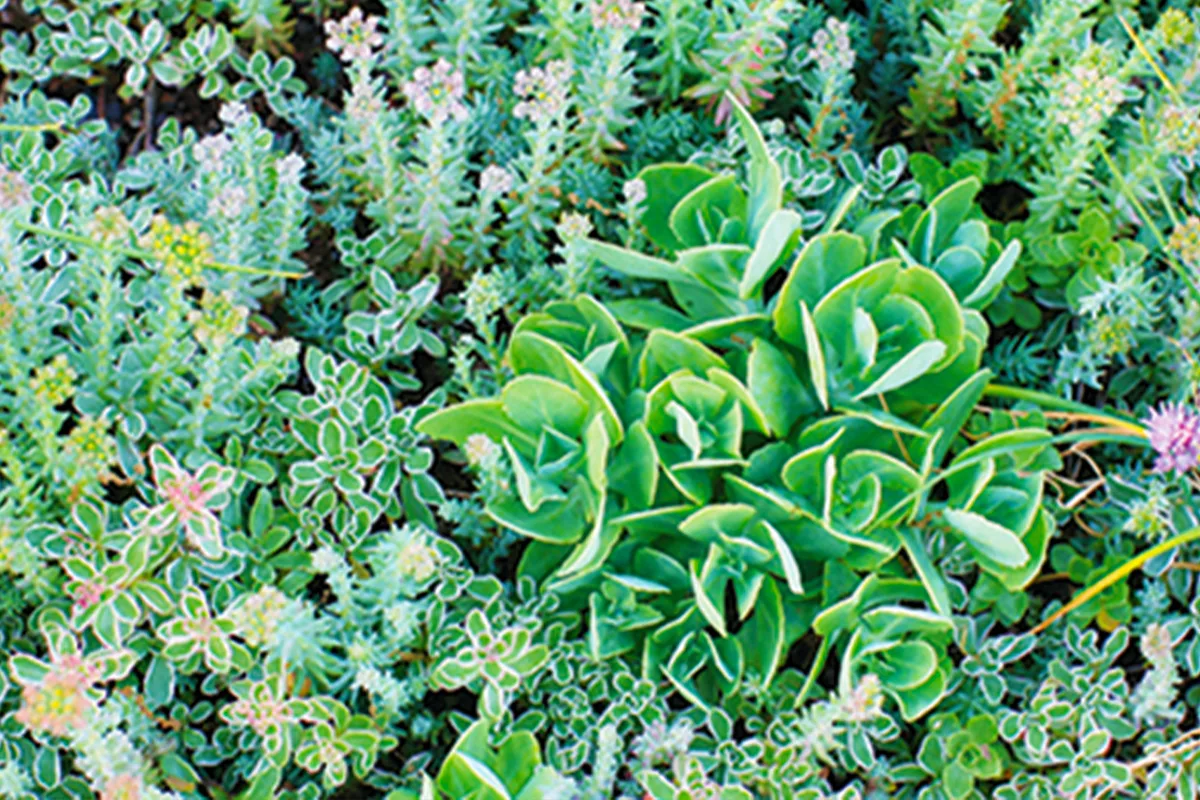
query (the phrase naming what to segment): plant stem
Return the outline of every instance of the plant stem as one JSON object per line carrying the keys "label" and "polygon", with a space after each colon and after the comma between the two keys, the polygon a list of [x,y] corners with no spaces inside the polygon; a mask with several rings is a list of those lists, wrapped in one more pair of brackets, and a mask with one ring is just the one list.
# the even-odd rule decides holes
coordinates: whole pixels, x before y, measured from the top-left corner
{"label": "plant stem", "polygon": [[1178,227],[1180,223],[1172,203],[1169,198],[1157,173],[1152,173],[1152,177],[1154,184],[1173,227]]}
{"label": "plant stem", "polygon": [[1168,262],[1174,270],[1186,284],[1195,299],[1200,300],[1200,288],[1184,266],[1179,263],[1171,253],[1167,241],[1140,200],[1129,186],[1126,180],[1107,151],[1106,147],[1101,146],[1099,151],[1105,162],[1120,185],[1121,191],[1139,213],[1159,243]]}
{"label": "plant stem", "polygon": [[1144,429],[1130,417],[1124,417],[1094,408],[1090,406],[1043,392],[995,383],[990,383],[984,390],[984,395],[999,398],[1028,401],[1046,409],[1063,411],[1078,415],[1081,419],[1109,424],[1139,436],[1144,436]]}
{"label": "plant stem", "polygon": [[[156,258],[153,253],[137,248],[102,243],[88,237],[39,225],[18,221],[14,221],[11,225],[19,230],[38,235],[47,236],[75,244],[122,255],[142,261],[152,261]],[[216,261],[206,261],[204,267],[222,271],[264,276],[297,279],[305,277],[305,273],[282,271]]]}
{"label": "plant stem", "polygon": [[1162,70],[1138,35],[1121,14],[1116,14],[1117,18],[1141,54],[1151,67],[1164,86],[1169,92],[1176,103],[1183,104],[1183,100],[1178,90]]}
{"label": "plant stem", "polygon": [[1134,557],[1095,583],[1078,593],[1072,600],[1031,630],[1034,635],[1039,634],[1059,619],[1068,614],[1120,580],[1126,577],[1152,559],[1190,542],[1200,540],[1200,527],[1196,527],[1155,546]]}
{"label": "plant stem", "polygon": [[1113,432],[1112,430],[1084,429],[1057,435],[1052,441],[1056,444],[1071,444],[1083,441],[1101,443],[1108,443],[1147,447],[1149,443],[1145,433],[1140,431],[1136,434],[1130,435]]}
{"label": "plant stem", "polygon": [[63,124],[56,122],[51,123],[31,124],[0,123],[0,132],[41,132],[62,130]]}
{"label": "plant stem", "polygon": [[794,703],[793,708],[798,709],[802,707],[818,676],[823,669],[824,665],[832,646],[834,635],[823,637],[823,639],[807,678]]}

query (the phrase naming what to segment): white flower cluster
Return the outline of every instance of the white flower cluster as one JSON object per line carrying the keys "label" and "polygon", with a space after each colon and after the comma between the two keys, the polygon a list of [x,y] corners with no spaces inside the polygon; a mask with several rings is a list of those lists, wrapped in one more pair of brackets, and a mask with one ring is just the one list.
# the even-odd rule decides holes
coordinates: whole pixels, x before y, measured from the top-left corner
{"label": "white flower cluster", "polygon": [[593,25],[597,29],[622,30],[635,31],[641,26],[646,7],[644,3],[634,2],[630,0],[597,0],[592,4],[590,9]]}
{"label": "white flower cluster", "polygon": [[556,226],[556,231],[560,239],[565,242],[569,242],[585,238],[593,231],[593,226],[589,218],[584,214],[577,212],[565,212],[561,216]]}
{"label": "white flower cluster", "polygon": [[633,749],[644,766],[648,767],[671,763],[686,756],[691,746],[694,736],[694,732],[690,724],[685,720],[679,720],[669,727],[662,720],[656,720],[645,727],[643,733],[634,740]]}
{"label": "white flower cluster", "polygon": [[435,124],[441,124],[448,119],[463,120],[467,117],[467,108],[462,102],[465,91],[464,75],[443,59],[439,59],[432,68],[422,67],[415,70],[412,79],[404,84],[403,92],[416,111]]}
{"label": "white flower cluster", "polygon": [[399,576],[422,586],[435,576],[441,564],[441,554],[429,540],[428,535],[418,529],[406,529],[407,539],[401,542],[396,554],[396,569]]}
{"label": "white flower cluster", "polygon": [[1200,266],[1200,217],[1194,216],[1189,216],[1174,228],[1168,241],[1168,246],[1184,263],[1195,266]]}
{"label": "white flower cluster", "polygon": [[292,361],[297,358],[300,352],[300,345],[299,341],[292,337],[286,337],[273,343],[272,348],[280,357],[286,361]]}
{"label": "white flower cluster", "polygon": [[278,182],[282,185],[293,186],[299,186],[303,171],[306,165],[302,157],[294,153],[289,153],[276,161],[276,170]]}
{"label": "white flower cluster", "polygon": [[325,24],[328,48],[339,55],[347,63],[369,59],[376,48],[382,45],[383,37],[377,30],[380,19],[374,16],[365,17],[360,7],[355,7],[341,20],[328,20]]}
{"label": "white flower cluster", "polygon": [[558,115],[566,106],[572,76],[574,71],[571,65],[565,60],[555,60],[547,64],[545,68],[535,67],[517,72],[514,84],[514,93],[523,99],[513,108],[513,116],[535,122],[551,119]]}
{"label": "white flower cluster", "polygon": [[242,602],[229,612],[228,617],[235,623],[239,635],[251,646],[258,646],[268,644],[274,640],[281,621],[290,603],[287,597],[279,590],[270,586],[264,586],[255,593],[246,597]]}
{"label": "white flower cluster", "polygon": [[423,606],[419,603],[408,601],[399,601],[387,607],[383,613],[384,619],[392,626],[394,638],[401,641],[407,641],[418,631],[422,618]]}
{"label": "white flower cluster", "polygon": [[1059,108],[1056,118],[1059,123],[1067,126],[1073,136],[1080,137],[1087,131],[1100,126],[1111,116],[1123,98],[1122,86],[1116,77],[1103,74],[1097,66],[1080,65],[1075,67],[1064,81],[1059,92]]}
{"label": "white flower cluster", "polygon": [[326,545],[318,549],[311,557],[311,564],[314,571],[327,574],[338,571],[343,568],[344,564],[341,557],[333,547]]}
{"label": "white flower cluster", "polygon": [[9,798],[22,798],[30,795],[33,787],[33,782],[21,766],[13,760],[0,768],[0,797]]}
{"label": "white flower cluster", "polygon": [[121,209],[115,206],[102,206],[93,211],[93,216],[86,228],[90,236],[97,241],[107,244],[122,243],[128,240],[132,227],[130,222]]}
{"label": "white flower cluster", "polygon": [[238,219],[246,209],[248,198],[247,192],[242,186],[234,185],[225,185],[210,201],[207,213],[211,216],[223,217],[228,220]]}
{"label": "white flower cluster", "polygon": [[1193,158],[1200,154],[1200,106],[1168,105],[1161,111],[1162,143],[1166,151],[1187,158]]}
{"label": "white flower cluster", "polygon": [[504,305],[503,280],[494,272],[476,272],[467,287],[465,293],[465,300],[467,308],[467,318],[479,325]]}
{"label": "white flower cluster", "polygon": [[496,164],[492,164],[485,168],[480,176],[479,186],[481,194],[496,196],[506,194],[512,190],[513,184],[513,176],[508,170]]}
{"label": "white flower cluster", "polygon": [[369,693],[376,704],[394,710],[401,705],[410,701],[410,693],[402,682],[372,666],[365,666],[359,668],[355,675],[353,683],[354,688]]}
{"label": "white flower cluster", "polygon": [[0,211],[18,208],[30,202],[32,198],[28,181],[19,173],[0,165]]}
{"label": "white flower cluster", "polygon": [[75,765],[83,773],[100,796],[107,798],[136,798],[140,800],[177,800],[177,794],[162,791],[147,783],[145,777],[146,765],[144,757],[125,732],[120,729],[122,714],[117,702],[110,700],[97,713],[90,724],[72,733],[71,744],[75,754]]}
{"label": "white flower cluster", "polygon": [[1175,642],[1169,629],[1160,623],[1150,623],[1140,639],[1140,649],[1150,667],[1134,691],[1131,699],[1133,716],[1136,720],[1152,722],[1158,721],[1169,722],[1176,720],[1182,715],[1182,710],[1175,702],[1180,678],[1174,653]]}
{"label": "white flower cluster", "polygon": [[853,67],[856,55],[851,46],[849,35],[849,24],[830,16],[825,27],[817,32],[812,39],[813,47],[809,50],[809,55],[823,72],[845,72]]}
{"label": "white flower cluster", "polygon": [[627,203],[635,206],[640,204],[647,199],[647,188],[644,180],[636,178],[625,182],[623,185],[623,194]]}
{"label": "white flower cluster", "polygon": [[365,82],[355,82],[350,95],[345,104],[345,111],[348,118],[362,125],[368,125],[376,121],[382,112],[383,106],[382,100],[369,84]]}
{"label": "white flower cluster", "polygon": [[485,467],[499,458],[500,451],[498,446],[488,435],[477,433],[468,437],[464,446],[464,453],[472,466]]}
{"label": "white flower cluster", "polygon": [[229,102],[222,105],[218,113],[219,118],[225,125],[235,128],[251,121],[252,115],[243,102]]}
{"label": "white flower cluster", "polygon": [[883,693],[879,679],[874,673],[863,676],[850,692],[840,699],[840,706],[842,713],[842,717],[846,722],[855,723],[867,722],[877,718],[882,714]]}
{"label": "white flower cluster", "polygon": [[203,137],[192,146],[192,153],[202,172],[214,173],[221,171],[226,158],[233,146],[232,141],[224,132]]}

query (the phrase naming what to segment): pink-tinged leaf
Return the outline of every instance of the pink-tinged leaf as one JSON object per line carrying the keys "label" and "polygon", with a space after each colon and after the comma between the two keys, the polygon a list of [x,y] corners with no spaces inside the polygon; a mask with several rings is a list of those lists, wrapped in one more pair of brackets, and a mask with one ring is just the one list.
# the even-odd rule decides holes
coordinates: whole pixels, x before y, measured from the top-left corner
{"label": "pink-tinged leaf", "polygon": [[10,672],[16,681],[25,685],[34,685],[39,683],[50,673],[51,669],[49,665],[28,655],[22,654],[10,656],[9,663]]}
{"label": "pink-tinged leaf", "polygon": [[165,645],[162,652],[163,656],[172,661],[179,662],[187,660],[195,653],[198,648],[198,644],[191,641],[176,641]]}
{"label": "pink-tinged leaf", "polygon": [[202,467],[196,474],[196,480],[201,486],[205,495],[210,496],[228,490],[233,484],[235,477],[235,471],[216,463],[210,462]]}
{"label": "pink-tinged leaf", "polygon": [[86,661],[95,668],[101,680],[106,681],[119,680],[127,676],[138,662],[138,658],[130,649],[122,648],[121,649],[95,655]]}
{"label": "pink-tinged leaf", "polygon": [[216,517],[206,513],[190,518],[185,525],[189,542],[197,548],[203,556],[211,560],[216,560],[224,556],[224,547],[220,535],[220,526]]}
{"label": "pink-tinged leaf", "polygon": [[73,557],[64,560],[61,565],[64,570],[72,578],[79,581],[89,581],[95,578],[97,573],[94,566],[81,558]]}
{"label": "pink-tinged leaf", "polygon": [[183,473],[174,457],[162,445],[154,444],[149,453],[149,459],[153,469],[155,484],[160,487],[166,479],[178,478]]}
{"label": "pink-tinged leaf", "polygon": [[207,641],[205,661],[210,668],[218,672],[228,672],[232,665],[232,652],[229,644],[224,638],[214,637]]}
{"label": "pink-tinged leaf", "polygon": [[157,582],[143,580],[134,586],[134,590],[145,605],[158,614],[166,614],[170,612],[174,605],[166,588]]}
{"label": "pink-tinged leaf", "polygon": [[181,607],[186,617],[193,618],[207,618],[210,616],[206,598],[200,590],[193,586],[188,588],[181,597]]}

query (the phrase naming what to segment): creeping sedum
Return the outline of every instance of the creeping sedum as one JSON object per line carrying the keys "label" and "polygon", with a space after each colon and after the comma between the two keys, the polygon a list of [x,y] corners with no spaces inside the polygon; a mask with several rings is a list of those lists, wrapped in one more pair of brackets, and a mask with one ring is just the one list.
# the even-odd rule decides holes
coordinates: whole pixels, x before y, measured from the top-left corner
{"label": "creeping sedum", "polygon": [[1200,36],[1188,3],[973,0],[810,3],[797,0],[465,0],[140,2],[0,3],[0,645],[0,799],[99,800],[646,800],[1030,800],[1198,796],[1195,678],[1200,677],[1200,416]]}

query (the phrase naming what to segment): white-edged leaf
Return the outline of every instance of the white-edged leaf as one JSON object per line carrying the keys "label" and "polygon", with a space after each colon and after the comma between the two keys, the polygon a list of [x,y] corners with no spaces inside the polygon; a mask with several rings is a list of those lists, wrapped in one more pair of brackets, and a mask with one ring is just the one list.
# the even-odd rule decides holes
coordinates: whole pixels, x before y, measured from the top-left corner
{"label": "white-edged leaf", "polygon": [[913,567],[926,590],[935,611],[944,616],[951,616],[952,607],[945,581],[931,560],[917,530],[902,525],[897,531],[903,547],[908,554]]}
{"label": "white-edged leaf", "polygon": [[[928,265],[933,263],[934,250],[937,236],[938,220],[938,209],[932,204],[926,210],[921,221],[924,222],[927,218],[927,225],[924,229],[924,236],[923,241],[912,243],[920,246],[922,259],[922,263]],[[920,221],[914,234],[921,229]]]}
{"label": "white-edged leaf", "polygon": [[762,285],[767,278],[770,268],[776,263],[795,231],[801,227],[801,217],[795,212],[788,209],[781,209],[774,212],[768,219],[745,266],[738,288],[740,298],[744,300],[750,298]]}
{"label": "white-edged leaf", "polygon": [[869,371],[875,364],[878,348],[878,330],[869,314],[861,308],[855,307],[853,317],[853,329],[856,352],[863,363],[862,373]]}
{"label": "white-edged leaf", "polygon": [[672,400],[665,406],[665,412],[676,421],[676,434],[681,442],[687,447],[691,454],[693,460],[699,458],[703,448],[700,430],[698,423],[686,409],[676,401]]}
{"label": "white-edged leaf", "polygon": [[829,233],[835,231],[839,226],[862,191],[862,185],[854,185],[844,193],[838,204],[828,218],[822,230],[822,233]]}
{"label": "white-edged leaf", "polygon": [[727,631],[723,613],[714,605],[705,592],[699,572],[698,562],[692,561],[689,568],[689,575],[698,609],[710,625],[722,636],[727,636]]}
{"label": "white-edged leaf", "polygon": [[917,260],[899,240],[894,238],[892,242],[894,248],[905,265],[909,267],[921,266]]}
{"label": "white-edged leaf", "polygon": [[451,754],[450,759],[458,758],[466,768],[500,798],[504,800],[511,800],[511,795],[501,779],[492,769],[482,762],[463,752],[458,751]]}
{"label": "white-edged leaf", "polygon": [[824,411],[829,409],[828,383],[824,355],[818,333],[812,316],[805,302],[801,301],[800,305],[803,331],[806,345],[806,353],[810,371],[810,376],[819,401]]}
{"label": "white-edged leaf", "polygon": [[867,388],[853,398],[857,400],[895,390],[921,377],[945,355],[946,347],[943,342],[934,340],[922,343],[905,355]]}
{"label": "white-edged leaf", "polygon": [[660,583],[642,577],[620,573],[606,573],[606,578],[632,591],[656,594],[670,593],[670,588]]}
{"label": "white-edged leaf", "polygon": [[976,550],[1001,565],[1014,568],[1022,566],[1028,562],[1030,556],[1021,541],[1014,532],[974,512],[948,509],[943,512],[944,519]]}
{"label": "white-edged leaf", "polygon": [[750,193],[748,210],[749,232],[752,237],[757,236],[770,218],[782,206],[782,172],[779,165],[771,156],[763,136],[752,115],[730,92],[726,92],[725,99],[732,107],[744,140],[750,164],[748,172]]}
{"label": "white-edged leaf", "polygon": [[595,258],[610,269],[629,276],[653,280],[659,280],[695,284],[695,278],[676,264],[601,241],[589,239],[586,243],[588,251]]}
{"label": "white-edged leaf", "polygon": [[826,527],[832,526],[832,506],[834,495],[834,486],[837,475],[837,464],[834,456],[830,455],[824,460],[823,471],[823,498],[822,521]]}
{"label": "white-edged leaf", "polygon": [[963,302],[964,306],[974,308],[987,300],[989,294],[1003,282],[1015,264],[1022,250],[1022,246],[1020,240],[1013,240],[1001,254],[980,283]]}
{"label": "white-edged leaf", "polygon": [[764,520],[762,524],[766,530],[778,554],[789,589],[795,594],[803,594],[803,588],[800,570],[793,554],[780,533],[769,523]]}
{"label": "white-edged leaf", "polygon": [[579,544],[572,554],[555,574],[561,577],[566,577],[582,571],[588,571],[601,566],[615,542],[620,529],[606,525],[604,517],[605,498],[602,493],[597,504],[597,517],[587,538]]}

